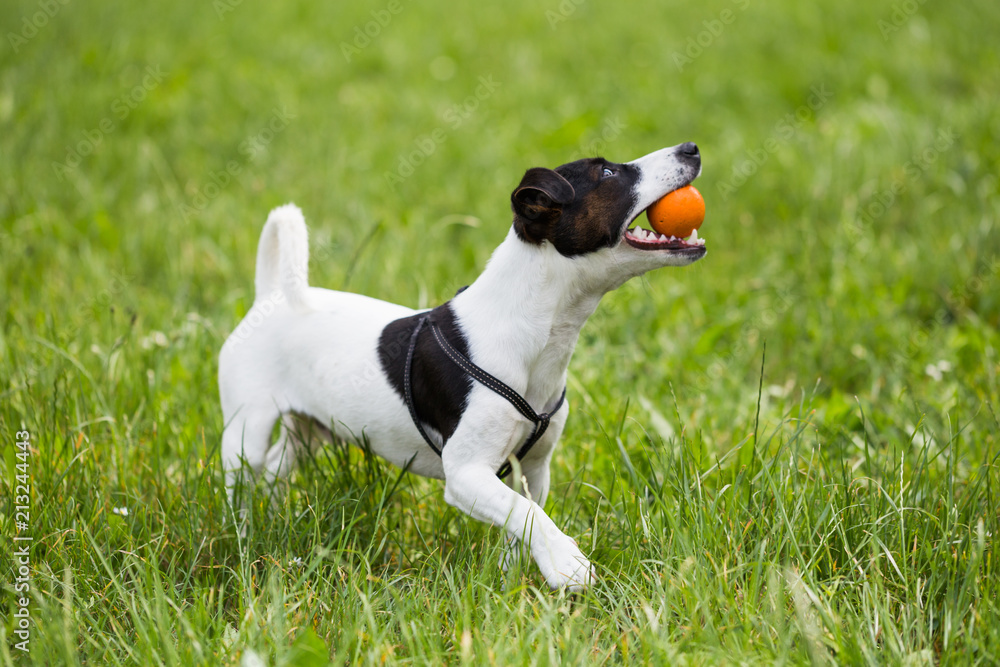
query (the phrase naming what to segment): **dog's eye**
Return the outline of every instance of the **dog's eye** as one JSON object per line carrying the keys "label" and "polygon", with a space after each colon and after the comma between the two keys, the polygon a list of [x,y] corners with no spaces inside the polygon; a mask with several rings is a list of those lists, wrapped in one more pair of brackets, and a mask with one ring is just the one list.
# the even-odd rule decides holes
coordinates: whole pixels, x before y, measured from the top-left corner
{"label": "dog's eye", "polygon": [[608,167],[604,167],[602,175],[604,176],[602,177],[609,177],[614,175],[614,171],[610,168]]}

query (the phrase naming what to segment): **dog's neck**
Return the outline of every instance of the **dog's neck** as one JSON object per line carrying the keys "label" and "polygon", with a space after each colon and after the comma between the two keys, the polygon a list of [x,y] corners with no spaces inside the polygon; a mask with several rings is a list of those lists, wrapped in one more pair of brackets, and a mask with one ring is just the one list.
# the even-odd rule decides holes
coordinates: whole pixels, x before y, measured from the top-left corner
{"label": "dog's neck", "polygon": [[475,362],[520,392],[539,411],[546,409],[548,403],[556,399],[565,384],[568,365],[582,327],[596,308],[603,294],[617,285],[606,285],[597,280],[601,274],[586,257],[572,259],[564,257],[548,244],[537,246],[521,241],[512,230],[504,241],[494,252],[484,271],[472,285],[452,300],[452,306],[469,340],[470,352]]}

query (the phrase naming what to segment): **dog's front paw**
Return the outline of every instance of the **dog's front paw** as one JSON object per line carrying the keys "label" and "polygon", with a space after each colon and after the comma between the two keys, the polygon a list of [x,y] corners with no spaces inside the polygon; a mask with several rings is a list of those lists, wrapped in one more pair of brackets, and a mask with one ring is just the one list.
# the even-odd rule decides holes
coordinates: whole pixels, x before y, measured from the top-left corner
{"label": "dog's front paw", "polygon": [[580,550],[574,541],[563,535],[561,538],[550,543],[542,552],[533,554],[538,565],[549,586],[553,589],[565,588],[571,592],[581,591],[596,580],[593,566]]}

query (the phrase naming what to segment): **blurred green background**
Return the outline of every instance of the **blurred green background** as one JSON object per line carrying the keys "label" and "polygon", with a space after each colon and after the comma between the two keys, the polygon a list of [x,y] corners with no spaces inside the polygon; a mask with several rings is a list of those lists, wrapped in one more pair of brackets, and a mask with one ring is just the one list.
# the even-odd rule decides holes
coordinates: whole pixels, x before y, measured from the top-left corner
{"label": "blurred green background", "polygon": [[[609,295],[585,330],[570,369],[572,414],[553,473],[558,484],[575,476],[600,488],[616,479],[619,451],[613,432],[619,423],[672,453],[689,446],[705,465],[753,465],[746,444],[758,421],[783,433],[793,410],[830,468],[876,477],[872,451],[897,461],[915,446],[951,452],[946,489],[969,482],[982,461],[996,479],[1000,249],[998,183],[1000,6],[995,2],[818,2],[716,0],[700,3],[599,2],[590,0],[469,4],[435,2],[269,3],[246,1],[147,3],[11,0],[0,5],[0,301],[0,437],[30,427],[47,459],[36,458],[36,490],[52,504],[42,521],[51,533],[38,547],[58,580],[66,563],[50,553],[72,521],[101,523],[115,503],[168,507],[192,460],[214,468],[221,422],[215,386],[216,352],[252,302],[255,246],[268,210],[290,200],[302,207],[311,230],[311,283],[421,307],[437,304],[474,279],[510,225],[509,194],[525,170],[597,154],[621,162],[688,139],[699,143],[705,168],[697,183],[707,202],[707,258],[687,269],[657,271]],[[67,504],[66,468],[83,446],[91,460],[84,516]],[[412,481],[433,496],[433,483]]]}
{"label": "blurred green background", "polygon": [[[509,193],[525,169],[598,153],[620,162],[689,139],[703,152],[709,257],[690,269],[656,273],[609,297],[584,339],[582,354],[602,356],[573,365],[576,375],[612,400],[635,381],[657,395],[671,379],[692,409],[714,407],[722,434],[732,430],[734,412],[754,408],[736,389],[754,380],[764,338],[772,351],[768,379],[850,396],[962,393],[954,384],[974,385],[968,409],[980,404],[988,387],[961,375],[993,376],[986,342],[997,325],[996,143],[1000,118],[994,111],[1000,70],[991,40],[972,38],[998,23],[992,3],[814,5],[723,2],[694,5],[615,5],[592,2],[472,7],[414,3],[265,4],[220,2],[146,6],[7,4],[0,104],[6,348],[30,330],[87,357],[93,344],[108,349],[120,335],[175,331],[195,312],[222,337],[248,307],[257,234],[269,208],[290,200],[302,205],[312,230],[313,282],[419,306],[437,303],[474,278],[509,225]],[[941,386],[922,371],[941,360],[954,364]],[[687,389],[704,372],[702,395]]]}

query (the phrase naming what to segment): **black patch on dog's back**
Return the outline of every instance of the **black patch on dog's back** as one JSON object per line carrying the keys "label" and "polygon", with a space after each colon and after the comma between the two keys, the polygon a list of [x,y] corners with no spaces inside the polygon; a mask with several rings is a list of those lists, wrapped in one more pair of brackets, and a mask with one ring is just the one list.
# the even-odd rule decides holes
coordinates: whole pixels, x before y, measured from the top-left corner
{"label": "black patch on dog's back", "polygon": [[[411,372],[412,394],[417,415],[420,420],[440,433],[445,443],[453,435],[464,411],[474,381],[450,360],[434,339],[431,331],[425,326],[418,335]],[[390,322],[383,330],[378,342],[378,353],[383,371],[396,392],[405,403],[404,373],[411,336],[419,320],[425,312]],[[448,302],[430,311],[430,315],[448,341],[465,356],[469,356],[468,343]]]}

